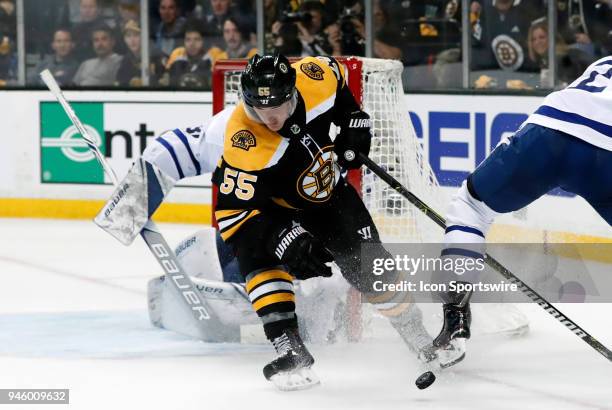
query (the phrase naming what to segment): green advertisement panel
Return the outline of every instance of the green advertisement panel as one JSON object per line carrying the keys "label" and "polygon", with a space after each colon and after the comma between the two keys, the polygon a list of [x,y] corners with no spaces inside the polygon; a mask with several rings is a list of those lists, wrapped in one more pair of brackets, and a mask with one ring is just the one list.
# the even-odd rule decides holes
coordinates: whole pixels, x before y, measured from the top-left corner
{"label": "green advertisement panel", "polygon": [[[101,184],[105,182],[103,169],[97,161],[93,153],[88,149],[76,128],[65,113],[59,103],[53,102],[40,102],[41,156],[41,183],[76,183]],[[105,152],[104,142],[104,103],[80,102],[71,103],[76,115],[80,118],[89,134],[104,155]]]}

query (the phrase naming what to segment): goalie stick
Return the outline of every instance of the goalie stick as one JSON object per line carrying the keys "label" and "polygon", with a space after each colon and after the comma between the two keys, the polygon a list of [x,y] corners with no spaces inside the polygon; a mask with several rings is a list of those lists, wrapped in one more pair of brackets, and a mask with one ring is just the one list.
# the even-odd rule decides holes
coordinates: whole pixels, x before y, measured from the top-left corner
{"label": "goalie stick", "polygon": [[[166,278],[177,292],[185,303],[185,307],[189,309],[201,332],[201,338],[205,341],[213,341],[210,335],[216,332],[216,340],[220,331],[222,334],[226,328],[198,291],[190,278],[179,264],[174,253],[153,221],[149,220],[140,233],[149,248],[163,269]],[[118,179],[114,171],[110,166],[76,114],[66,99],[50,71],[47,69],[40,73],[42,79],[64,110],[66,114],[80,133],[85,143],[93,153],[104,170],[111,180],[115,187],[118,183]],[[203,331],[204,327],[210,330],[213,326],[215,330]]]}
{"label": "goalie stick", "polygon": [[[610,361],[612,361],[612,351],[605,346],[572,320],[560,311],[495,259],[488,254],[485,254],[485,262],[492,268],[512,283],[517,285],[520,291],[526,295],[529,299],[537,304],[594,349],[604,356]],[[368,157],[359,152],[359,158],[365,166],[385,182],[393,189],[404,197],[438,225],[444,229],[446,228],[446,223],[444,218],[424,202],[406,188],[398,181],[381,167]],[[348,150],[345,155],[350,154]]]}

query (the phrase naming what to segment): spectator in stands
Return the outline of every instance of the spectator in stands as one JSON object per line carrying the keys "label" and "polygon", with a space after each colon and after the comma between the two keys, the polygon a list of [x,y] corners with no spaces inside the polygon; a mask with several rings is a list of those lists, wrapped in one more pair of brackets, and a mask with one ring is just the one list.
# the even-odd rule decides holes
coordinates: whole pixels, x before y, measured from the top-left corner
{"label": "spectator in stands", "polygon": [[25,40],[26,60],[29,63],[35,64],[46,55],[54,53],[51,48],[52,40],[57,29],[61,27],[70,28],[70,12],[68,0],[45,0],[45,7],[41,7],[40,2],[32,1],[24,1],[24,8]]}
{"label": "spectator in stands", "polygon": [[15,5],[12,0],[0,0],[0,87],[4,86],[11,81],[15,79],[17,69],[16,52],[16,22]]}
{"label": "spectator in stands", "polygon": [[[565,86],[574,80],[584,72],[592,60],[589,55],[579,48],[569,48],[560,34],[557,34],[556,39],[555,59],[556,63],[558,84]],[[548,48],[549,50],[548,28],[547,19],[541,18],[532,23],[528,33],[528,53],[529,59],[533,65],[537,67],[540,72],[542,85],[548,85],[549,67]]]}
{"label": "spectator in stands", "polygon": [[6,86],[10,81],[15,79],[16,73],[16,61],[15,54],[13,48],[13,43],[8,36],[4,36],[0,32],[0,87]]}
{"label": "spectator in stands", "polygon": [[212,59],[212,63],[219,59],[238,58],[249,58],[257,53],[257,49],[251,46],[248,41],[250,34],[246,23],[240,15],[236,14],[231,14],[225,21],[223,25],[223,36],[225,45],[224,49],[215,46],[210,49],[208,53]]}
{"label": "spectator in stands", "polygon": [[363,3],[359,0],[344,0],[344,8],[342,12],[339,16],[338,22],[341,34],[341,46],[343,54],[363,56],[365,52],[365,30],[364,17],[365,15]]}
{"label": "spectator in stands", "polygon": [[[125,25],[123,29],[123,38],[128,50],[128,51],[123,57],[117,73],[117,85],[124,87],[140,87],[143,85],[141,64],[141,42],[142,40],[140,27],[135,20],[130,20]],[[149,75],[149,84],[155,86],[159,85],[159,79],[164,73],[166,58],[157,47],[150,47],[149,52],[150,56]]]}
{"label": "spectator in stands", "polygon": [[[275,45],[279,50],[283,49],[287,54],[299,56],[318,55],[328,55],[332,53],[333,49],[328,39],[324,29],[328,24],[324,6],[319,0],[311,0],[303,2],[298,13],[286,14],[281,15],[280,21],[276,22],[272,25],[272,31],[277,40]],[[297,46],[296,37],[301,45],[301,47]]]}
{"label": "spectator in stands", "polygon": [[78,61],[83,61],[87,59],[93,58],[96,54],[92,47],[92,41],[91,41],[94,29],[104,24],[104,21],[100,14],[99,4],[97,0],[80,0],[79,6],[80,14],[80,22],[75,25],[72,31],[75,44],[74,54]]}
{"label": "spectator in stands", "polygon": [[327,37],[327,40],[331,48],[330,55],[336,55],[334,56],[342,55],[342,35],[339,24],[335,23],[332,23],[325,28],[324,32]]}
{"label": "spectator in stands", "polygon": [[324,6],[319,0],[305,1],[300,8],[300,12],[310,17],[296,23],[298,30],[298,37],[302,44],[302,55],[325,55],[331,53],[331,47],[323,30],[328,23]]}
{"label": "spectator in stands", "polygon": [[275,51],[286,56],[302,56],[302,44],[298,36],[298,30],[296,24],[284,24],[279,21],[273,23],[271,30],[272,44]]}
{"label": "spectator in stands", "polygon": [[375,0],[373,4],[374,28],[375,36],[373,45],[374,47],[374,56],[378,58],[391,59],[401,59],[403,55],[401,48],[402,44],[400,32],[399,28],[393,23],[389,14],[389,10],[382,4],[381,0]]}
{"label": "spectator in stands", "polygon": [[558,0],[558,30],[567,44],[574,48],[579,48],[586,53],[590,55],[593,60],[605,55],[612,53],[612,0]]}
{"label": "spectator in stands", "polygon": [[445,50],[452,48],[457,48],[460,44],[460,27],[459,4],[457,0],[425,0],[418,2],[390,2],[382,7],[388,17],[383,29],[379,34],[381,40],[390,45],[401,49],[403,63],[408,66],[431,65],[436,55]]}
{"label": "spectator in stands", "polygon": [[[361,0],[315,0],[320,2],[324,5],[325,13],[328,19],[328,23],[333,22],[337,20],[340,12],[344,10],[345,7],[350,7],[357,1],[363,1]],[[277,19],[283,14],[299,11],[303,4],[314,0],[275,0],[274,3],[275,3]],[[266,13],[266,19],[268,16]]]}
{"label": "spectator in stands", "polygon": [[184,46],[174,51],[169,60],[169,69],[170,85],[182,88],[187,88],[210,89],[211,83],[212,58],[206,52],[204,41],[204,32],[198,20],[191,20],[185,25]]}
{"label": "spectator in stands", "polygon": [[78,61],[74,57],[73,52],[75,44],[73,40],[71,31],[66,28],[60,28],[55,31],[51,45],[53,55],[47,55],[36,67],[28,80],[28,84],[31,84],[43,86],[44,84],[39,75],[44,69],[49,69],[57,81],[60,86],[71,84],[79,65]]}
{"label": "spectator in stands", "polygon": [[206,29],[205,32],[205,36],[208,42],[212,45],[223,47],[223,28],[224,22],[230,14],[231,0],[210,0],[210,12],[204,16],[204,21]]}
{"label": "spectator in stands", "polygon": [[474,25],[474,30],[472,34],[472,69],[500,69],[508,71],[515,71],[523,69],[523,65],[527,59],[527,35],[530,24],[534,19],[531,7],[525,6],[525,2],[515,4],[515,0],[496,0],[495,2],[485,3],[482,7],[482,11]]}
{"label": "spectator in stands", "polygon": [[124,28],[127,23],[131,20],[138,22],[140,19],[140,0],[119,0],[118,8],[119,22],[119,27]]}
{"label": "spectator in stands", "polygon": [[13,0],[0,0],[0,31],[3,35],[8,37],[11,42],[15,42],[16,38],[16,14],[15,5]]}
{"label": "spectator in stands", "polygon": [[176,48],[182,45],[182,41],[184,34],[186,19],[179,14],[179,8],[177,0],[161,0],[159,5],[160,23],[155,31],[155,44],[162,52],[168,55]]}
{"label": "spectator in stands", "polygon": [[122,60],[122,57],[114,52],[115,42],[113,35],[113,31],[106,25],[101,25],[93,30],[92,37],[93,48],[97,57],[84,61],[79,67],[73,81],[76,85],[83,86],[111,86],[115,84],[117,73]]}

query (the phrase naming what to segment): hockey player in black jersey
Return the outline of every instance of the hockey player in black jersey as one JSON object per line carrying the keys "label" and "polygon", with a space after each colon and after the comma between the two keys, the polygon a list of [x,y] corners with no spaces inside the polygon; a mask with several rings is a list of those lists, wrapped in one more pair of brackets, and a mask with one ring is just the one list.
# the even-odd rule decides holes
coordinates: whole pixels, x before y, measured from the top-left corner
{"label": "hockey player in black jersey", "polygon": [[[213,175],[213,182],[220,188],[215,212],[222,238],[234,248],[252,305],[263,323],[265,333],[279,356],[264,368],[264,375],[282,389],[306,388],[319,382],[310,368],[315,361],[300,338],[295,310],[294,278],[303,280],[318,276],[332,276],[330,262],[335,262],[345,278],[387,317],[411,349],[427,362],[437,360],[438,354],[422,323],[420,310],[402,293],[371,294],[374,276],[361,273],[361,243],[372,244],[379,256],[389,256],[381,244],[376,227],[356,190],[343,179],[340,168],[355,169],[362,166],[355,155],[344,155],[348,152],[368,154],[370,146],[370,122],[368,114],[362,111],[345,83],[344,68],[331,57],[307,57],[292,64],[282,55],[256,55],[249,62],[241,77],[242,99],[231,113],[212,123],[210,128],[221,128],[224,136],[223,156]],[[329,136],[332,123],[341,129],[334,140]],[[398,278],[386,277],[390,282]]]}

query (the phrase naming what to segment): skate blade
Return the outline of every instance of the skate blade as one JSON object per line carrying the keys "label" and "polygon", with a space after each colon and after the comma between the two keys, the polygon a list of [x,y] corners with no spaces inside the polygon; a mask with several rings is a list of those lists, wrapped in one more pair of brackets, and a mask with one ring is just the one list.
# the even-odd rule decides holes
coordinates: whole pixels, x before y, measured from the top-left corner
{"label": "skate blade", "polygon": [[445,369],[450,367],[462,361],[465,357],[465,339],[453,339],[445,348],[437,350],[439,364],[440,368]]}
{"label": "skate blade", "polygon": [[292,391],[308,389],[316,386],[320,384],[320,380],[314,371],[310,368],[303,368],[290,372],[282,372],[275,375],[270,378],[276,388],[282,391]]}
{"label": "skate blade", "polygon": [[525,336],[530,331],[529,324],[526,324],[513,329],[511,329],[503,330],[496,334],[499,334],[506,337],[513,338],[519,338]]}

